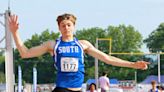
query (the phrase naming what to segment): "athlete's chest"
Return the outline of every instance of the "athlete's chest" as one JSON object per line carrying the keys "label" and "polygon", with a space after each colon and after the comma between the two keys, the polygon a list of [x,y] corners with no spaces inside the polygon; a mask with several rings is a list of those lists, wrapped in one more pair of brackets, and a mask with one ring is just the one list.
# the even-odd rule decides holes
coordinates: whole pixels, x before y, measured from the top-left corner
{"label": "athlete's chest", "polygon": [[82,49],[79,43],[75,42],[60,42],[56,50],[58,54],[75,54],[83,52],[82,51]]}

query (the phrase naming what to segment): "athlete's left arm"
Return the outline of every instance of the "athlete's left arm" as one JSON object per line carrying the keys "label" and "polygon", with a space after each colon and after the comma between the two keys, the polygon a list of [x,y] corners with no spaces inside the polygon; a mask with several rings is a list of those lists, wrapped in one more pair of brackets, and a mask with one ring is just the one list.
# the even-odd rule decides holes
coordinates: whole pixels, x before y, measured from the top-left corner
{"label": "athlete's left arm", "polygon": [[117,58],[106,54],[101,51],[97,49],[89,42],[85,40],[81,40],[80,43],[81,43],[83,48],[86,53],[104,62],[108,64],[110,64],[116,66],[126,67],[138,69],[144,69],[142,70],[147,69],[147,65],[150,63],[148,62],[143,61],[131,62]]}

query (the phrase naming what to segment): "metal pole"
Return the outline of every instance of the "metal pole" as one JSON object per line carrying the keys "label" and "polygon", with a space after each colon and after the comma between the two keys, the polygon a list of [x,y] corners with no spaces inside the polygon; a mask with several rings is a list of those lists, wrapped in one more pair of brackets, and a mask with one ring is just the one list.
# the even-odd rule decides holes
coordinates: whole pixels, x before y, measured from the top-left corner
{"label": "metal pole", "polygon": [[18,66],[18,92],[22,92],[23,88],[22,87],[22,73],[21,66]]}
{"label": "metal pole", "polygon": [[[96,85],[97,89],[96,87],[97,91],[98,92],[98,87],[99,89],[98,85],[99,87],[98,78],[98,60],[99,59],[95,58],[95,77]],[[96,37],[96,42],[95,46],[98,50],[98,39]]]}
{"label": "metal pole", "polygon": [[[0,23],[4,28],[5,26],[5,25],[1,20]],[[5,41],[5,35],[1,40],[0,38],[0,44],[4,39]],[[0,46],[0,50],[5,50],[5,48],[1,48]],[[4,15],[5,14],[1,14],[0,12],[0,17]]]}
{"label": "metal pole", "polygon": [[160,72],[160,51],[158,54],[158,83],[161,83],[161,79]]}
{"label": "metal pole", "polygon": [[109,43],[110,47],[109,46],[110,49],[109,53],[111,56],[112,50],[112,40],[111,37],[109,41],[111,42]]}
{"label": "metal pole", "polygon": [[5,41],[6,45],[5,58],[5,66],[6,80],[6,92],[14,92],[14,82],[15,82],[14,78],[13,63],[13,50],[12,39],[11,34],[9,30],[8,23],[8,19],[10,11],[8,9],[5,13],[5,24],[6,38],[6,43]]}
{"label": "metal pole", "polygon": [[138,88],[137,81],[137,71],[135,71],[135,80],[136,92],[138,92]]}
{"label": "metal pole", "polygon": [[33,91],[31,92],[37,92],[37,71],[35,67],[33,69]]}

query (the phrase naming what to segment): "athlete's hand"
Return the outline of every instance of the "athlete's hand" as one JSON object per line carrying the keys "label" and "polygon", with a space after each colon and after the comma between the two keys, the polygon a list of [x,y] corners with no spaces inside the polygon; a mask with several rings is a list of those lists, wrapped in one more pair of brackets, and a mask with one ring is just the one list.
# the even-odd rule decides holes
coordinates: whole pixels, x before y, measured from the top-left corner
{"label": "athlete's hand", "polygon": [[13,34],[17,32],[19,26],[18,21],[18,16],[16,15],[12,15],[10,16],[9,17],[8,22],[9,28],[10,30]]}
{"label": "athlete's hand", "polygon": [[142,61],[138,61],[134,63],[134,68],[137,69],[146,70],[148,68],[148,64],[150,64],[150,62]]}

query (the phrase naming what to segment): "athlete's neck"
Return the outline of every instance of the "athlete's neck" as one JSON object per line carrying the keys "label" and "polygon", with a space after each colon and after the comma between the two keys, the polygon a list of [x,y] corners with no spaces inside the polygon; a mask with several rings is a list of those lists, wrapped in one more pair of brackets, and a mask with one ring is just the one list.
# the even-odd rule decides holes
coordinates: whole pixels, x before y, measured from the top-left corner
{"label": "athlete's neck", "polygon": [[62,41],[66,42],[73,41],[74,37],[73,36],[69,36],[65,37],[62,36]]}

